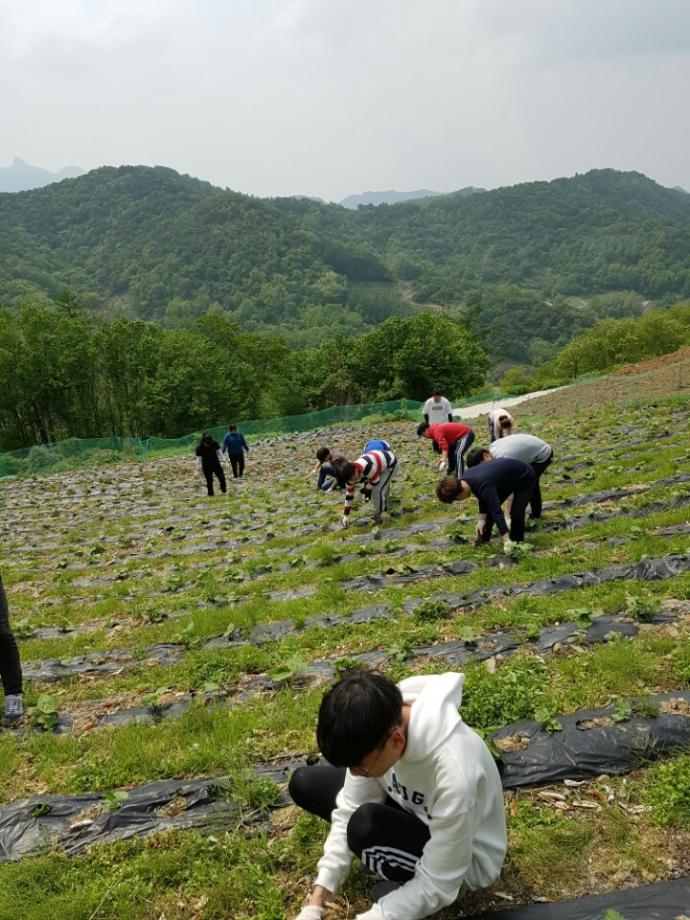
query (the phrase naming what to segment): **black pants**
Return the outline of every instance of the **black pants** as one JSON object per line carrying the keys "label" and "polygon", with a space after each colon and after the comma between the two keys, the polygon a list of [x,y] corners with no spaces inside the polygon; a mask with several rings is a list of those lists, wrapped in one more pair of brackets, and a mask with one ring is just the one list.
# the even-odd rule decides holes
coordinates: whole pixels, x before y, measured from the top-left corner
{"label": "black pants", "polygon": [[233,478],[242,478],[245,465],[244,454],[238,455],[229,455],[229,458],[233,473]]}
{"label": "black pants", "polygon": [[540,477],[551,464],[553,460],[553,450],[550,455],[544,462],[533,462],[531,465],[536,477],[534,486],[530,500],[530,517],[534,519],[541,517],[542,511],[542,498],[540,484]]}
{"label": "black pants", "polygon": [[475,439],[474,431],[470,431],[453,446],[448,456],[448,474],[461,477],[464,472],[464,456],[466,452],[471,446]]}
{"label": "black pants", "polygon": [[225,476],[219,461],[216,464],[211,466],[204,466],[203,471],[207,486],[208,493],[209,497],[214,495],[214,487],[213,478],[215,474],[218,479],[222,493],[226,493],[227,488]]}
{"label": "black pants", "polygon": [[[430,837],[428,827],[412,814],[403,809],[388,797],[383,804],[367,803],[361,806],[352,814],[347,829],[348,846],[368,870],[384,879],[403,883],[412,878],[424,848]],[[301,808],[330,822],[331,814],[335,807],[336,796],[344,784],[346,770],[327,765],[298,768],[290,779],[289,790],[294,802]]]}
{"label": "black pants", "polygon": [[0,576],[0,674],[5,695],[18,695],[22,693],[22,676],[19,653],[15,639],[10,629],[7,597]]}
{"label": "black pants", "polygon": [[[531,478],[514,490],[511,512],[510,540],[516,542],[524,541],[526,508],[532,498],[534,487],[534,480]],[[493,520],[489,515],[481,539],[482,543],[489,542],[494,524]]]}

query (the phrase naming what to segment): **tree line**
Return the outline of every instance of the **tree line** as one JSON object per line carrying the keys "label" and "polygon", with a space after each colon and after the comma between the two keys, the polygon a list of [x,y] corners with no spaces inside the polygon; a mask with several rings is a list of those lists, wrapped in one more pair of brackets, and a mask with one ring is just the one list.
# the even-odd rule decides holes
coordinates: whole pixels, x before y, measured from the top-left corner
{"label": "tree line", "polygon": [[54,303],[25,305],[16,311],[0,310],[0,451],[74,437],[145,436],[175,437],[232,420],[278,417],[321,409],[332,405],[402,398],[425,399],[437,381],[455,396],[462,396],[481,384],[488,364],[480,342],[456,320],[424,310],[410,318],[391,317],[371,331],[355,337],[339,336],[322,345],[296,350],[278,336],[245,332],[223,313],[211,311],[196,320],[191,329],[166,329],[157,323],[121,317],[108,321],[82,308],[74,295],[64,294]]}

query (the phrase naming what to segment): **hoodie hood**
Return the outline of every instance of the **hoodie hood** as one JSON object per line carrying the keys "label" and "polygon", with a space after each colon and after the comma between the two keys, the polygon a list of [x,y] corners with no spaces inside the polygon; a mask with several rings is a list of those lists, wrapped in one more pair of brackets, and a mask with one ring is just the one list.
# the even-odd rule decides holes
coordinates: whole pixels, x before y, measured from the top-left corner
{"label": "hoodie hood", "polygon": [[449,672],[441,675],[411,677],[400,682],[399,687],[402,693],[404,702],[411,704],[406,750],[400,760],[409,763],[425,759],[446,739],[462,720],[458,712],[462,699],[462,690],[465,679],[464,674]]}

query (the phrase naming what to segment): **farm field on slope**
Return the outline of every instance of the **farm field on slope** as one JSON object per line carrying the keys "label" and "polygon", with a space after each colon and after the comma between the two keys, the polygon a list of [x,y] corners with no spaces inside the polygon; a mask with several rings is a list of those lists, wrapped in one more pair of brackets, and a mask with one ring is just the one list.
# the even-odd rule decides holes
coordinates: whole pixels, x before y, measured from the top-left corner
{"label": "farm field on slope", "polygon": [[[314,725],[322,688],[335,672],[363,660],[395,677],[461,668],[468,675],[462,713],[469,724],[488,733],[517,720],[533,719],[540,738],[582,708],[614,707],[606,726],[669,720],[688,726],[690,675],[690,458],[687,439],[690,404],[671,387],[652,398],[578,411],[578,401],[543,420],[516,412],[520,426],[552,442],[557,459],[545,478],[545,519],[528,535],[531,551],[506,561],[495,546],[473,549],[473,507],[445,508],[434,499],[435,460],[410,423],[384,423],[272,438],[252,445],[245,482],[229,483],[229,495],[208,499],[186,456],[0,484],[3,573],[27,676],[26,702],[40,704],[23,728],[0,735],[0,857],[13,859],[0,866],[0,918],[289,918],[298,911],[327,829],[287,804],[279,768],[314,753]],[[444,912],[447,919],[539,898],[560,900],[690,873],[690,756],[679,752],[619,776],[592,776],[505,791],[511,848],[497,885]],[[388,437],[401,460],[391,520],[373,531],[364,504],[356,503],[352,528],[340,530],[340,495],[317,495],[310,469],[320,443],[353,454],[373,435]],[[352,917],[365,906],[369,880],[356,868],[329,918]],[[173,779],[139,824],[128,818],[143,785]],[[496,739],[507,764],[525,739],[505,733]],[[86,796],[65,819],[50,795]],[[205,780],[191,792],[186,780]],[[600,730],[594,719],[581,732]],[[662,708],[650,698],[666,693]],[[8,805],[26,798],[18,812]]]}

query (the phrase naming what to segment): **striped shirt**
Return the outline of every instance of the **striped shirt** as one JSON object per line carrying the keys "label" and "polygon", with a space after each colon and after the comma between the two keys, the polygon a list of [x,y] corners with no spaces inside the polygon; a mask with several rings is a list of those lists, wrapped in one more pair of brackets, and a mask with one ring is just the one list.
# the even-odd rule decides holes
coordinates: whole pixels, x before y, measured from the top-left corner
{"label": "striped shirt", "polygon": [[390,451],[373,450],[365,453],[353,462],[357,475],[357,481],[347,484],[345,492],[344,514],[349,515],[352,505],[357,484],[367,484],[371,486],[377,485],[383,473],[395,466],[397,461],[395,455]]}

